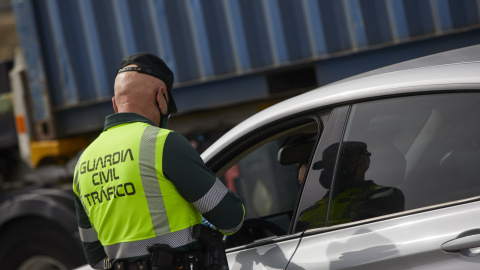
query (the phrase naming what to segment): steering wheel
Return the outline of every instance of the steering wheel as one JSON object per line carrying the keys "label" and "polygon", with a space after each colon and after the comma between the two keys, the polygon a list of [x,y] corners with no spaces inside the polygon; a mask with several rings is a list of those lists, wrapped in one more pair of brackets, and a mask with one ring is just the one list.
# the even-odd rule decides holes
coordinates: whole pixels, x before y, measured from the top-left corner
{"label": "steering wheel", "polygon": [[285,235],[288,233],[283,229],[274,223],[258,218],[245,220],[240,230],[234,234],[226,237],[226,248],[230,248],[251,243],[258,239],[261,239],[273,235],[271,234],[278,236]]}

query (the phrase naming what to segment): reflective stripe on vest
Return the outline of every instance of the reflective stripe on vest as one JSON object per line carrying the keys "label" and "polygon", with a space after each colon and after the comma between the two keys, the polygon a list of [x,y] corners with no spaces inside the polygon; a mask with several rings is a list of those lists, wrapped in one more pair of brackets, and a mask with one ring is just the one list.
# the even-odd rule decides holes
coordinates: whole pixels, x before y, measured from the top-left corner
{"label": "reflective stripe on vest", "polygon": [[78,226],[80,238],[82,242],[95,242],[99,240],[98,237],[98,235],[94,228],[85,229]]}
{"label": "reflective stripe on vest", "polygon": [[[155,235],[161,235],[170,232],[170,229],[164,202],[162,197],[157,195],[161,193],[158,177],[157,179],[156,157],[156,146],[157,140],[155,140],[160,130],[151,126],[148,126],[143,133],[140,145],[139,162],[140,173],[145,195],[146,197]],[[166,136],[159,136],[163,147],[166,137]],[[159,167],[159,171],[161,172],[163,168]],[[158,162],[161,167],[162,162]],[[163,128],[160,132],[164,132]]]}
{"label": "reflective stripe on vest", "polygon": [[148,239],[131,242],[121,243],[111,245],[107,246],[104,246],[104,250],[109,258],[125,258],[148,255],[147,247],[156,244],[165,244],[173,248],[175,248],[186,245],[195,241],[192,237],[192,228],[190,227],[185,229]]}

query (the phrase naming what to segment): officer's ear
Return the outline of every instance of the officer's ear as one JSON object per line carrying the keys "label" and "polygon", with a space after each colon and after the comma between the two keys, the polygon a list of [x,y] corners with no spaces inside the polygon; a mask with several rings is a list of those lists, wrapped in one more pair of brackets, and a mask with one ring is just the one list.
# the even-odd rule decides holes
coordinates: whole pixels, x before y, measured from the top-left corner
{"label": "officer's ear", "polygon": [[159,108],[163,116],[164,115],[168,115],[168,101],[166,96],[167,92],[167,90],[165,86],[163,86],[165,85],[161,86],[157,92],[157,101],[160,107],[161,108]]}
{"label": "officer's ear", "polygon": [[116,104],[115,97],[112,97],[112,102],[113,108],[116,114],[117,112],[118,114],[118,109]]}

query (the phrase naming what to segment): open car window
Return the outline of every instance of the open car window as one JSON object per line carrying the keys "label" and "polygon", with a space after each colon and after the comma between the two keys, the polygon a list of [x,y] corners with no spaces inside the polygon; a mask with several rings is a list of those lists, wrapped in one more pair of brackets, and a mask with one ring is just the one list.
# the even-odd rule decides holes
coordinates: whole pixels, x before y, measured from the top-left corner
{"label": "open car window", "polygon": [[288,233],[294,209],[303,180],[306,166],[310,160],[320,129],[319,120],[314,117],[304,117],[297,121],[292,121],[287,125],[281,124],[277,127],[270,127],[266,134],[258,135],[257,139],[249,138],[248,143],[241,147],[242,151],[230,160],[226,161],[226,165],[221,169],[219,177],[229,189],[233,190],[242,201],[246,212],[245,221],[241,231],[227,238],[227,248],[246,244],[269,237],[284,235]]}

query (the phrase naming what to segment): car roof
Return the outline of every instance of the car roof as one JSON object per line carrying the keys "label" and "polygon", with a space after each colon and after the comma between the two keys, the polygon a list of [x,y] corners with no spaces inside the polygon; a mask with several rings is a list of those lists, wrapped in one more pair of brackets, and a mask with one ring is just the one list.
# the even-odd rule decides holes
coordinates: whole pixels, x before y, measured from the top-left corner
{"label": "car roof", "polygon": [[372,76],[381,74],[385,74],[397,71],[412,69],[416,69],[424,67],[446,65],[457,63],[461,63],[476,62],[480,61],[480,45],[476,45],[467,47],[448,51],[427,56],[407,61],[384,67],[347,78],[331,84],[329,85],[341,83],[347,81],[354,80],[359,78]]}
{"label": "car roof", "polygon": [[480,45],[468,47],[432,55],[378,69],[349,78],[318,88],[276,104],[248,118],[230,130],[202,153],[202,157],[206,163],[216,154],[222,150],[225,145],[233,142],[264,125],[301,112],[358,100],[409,93],[418,93],[432,91],[447,91],[480,89]]}

